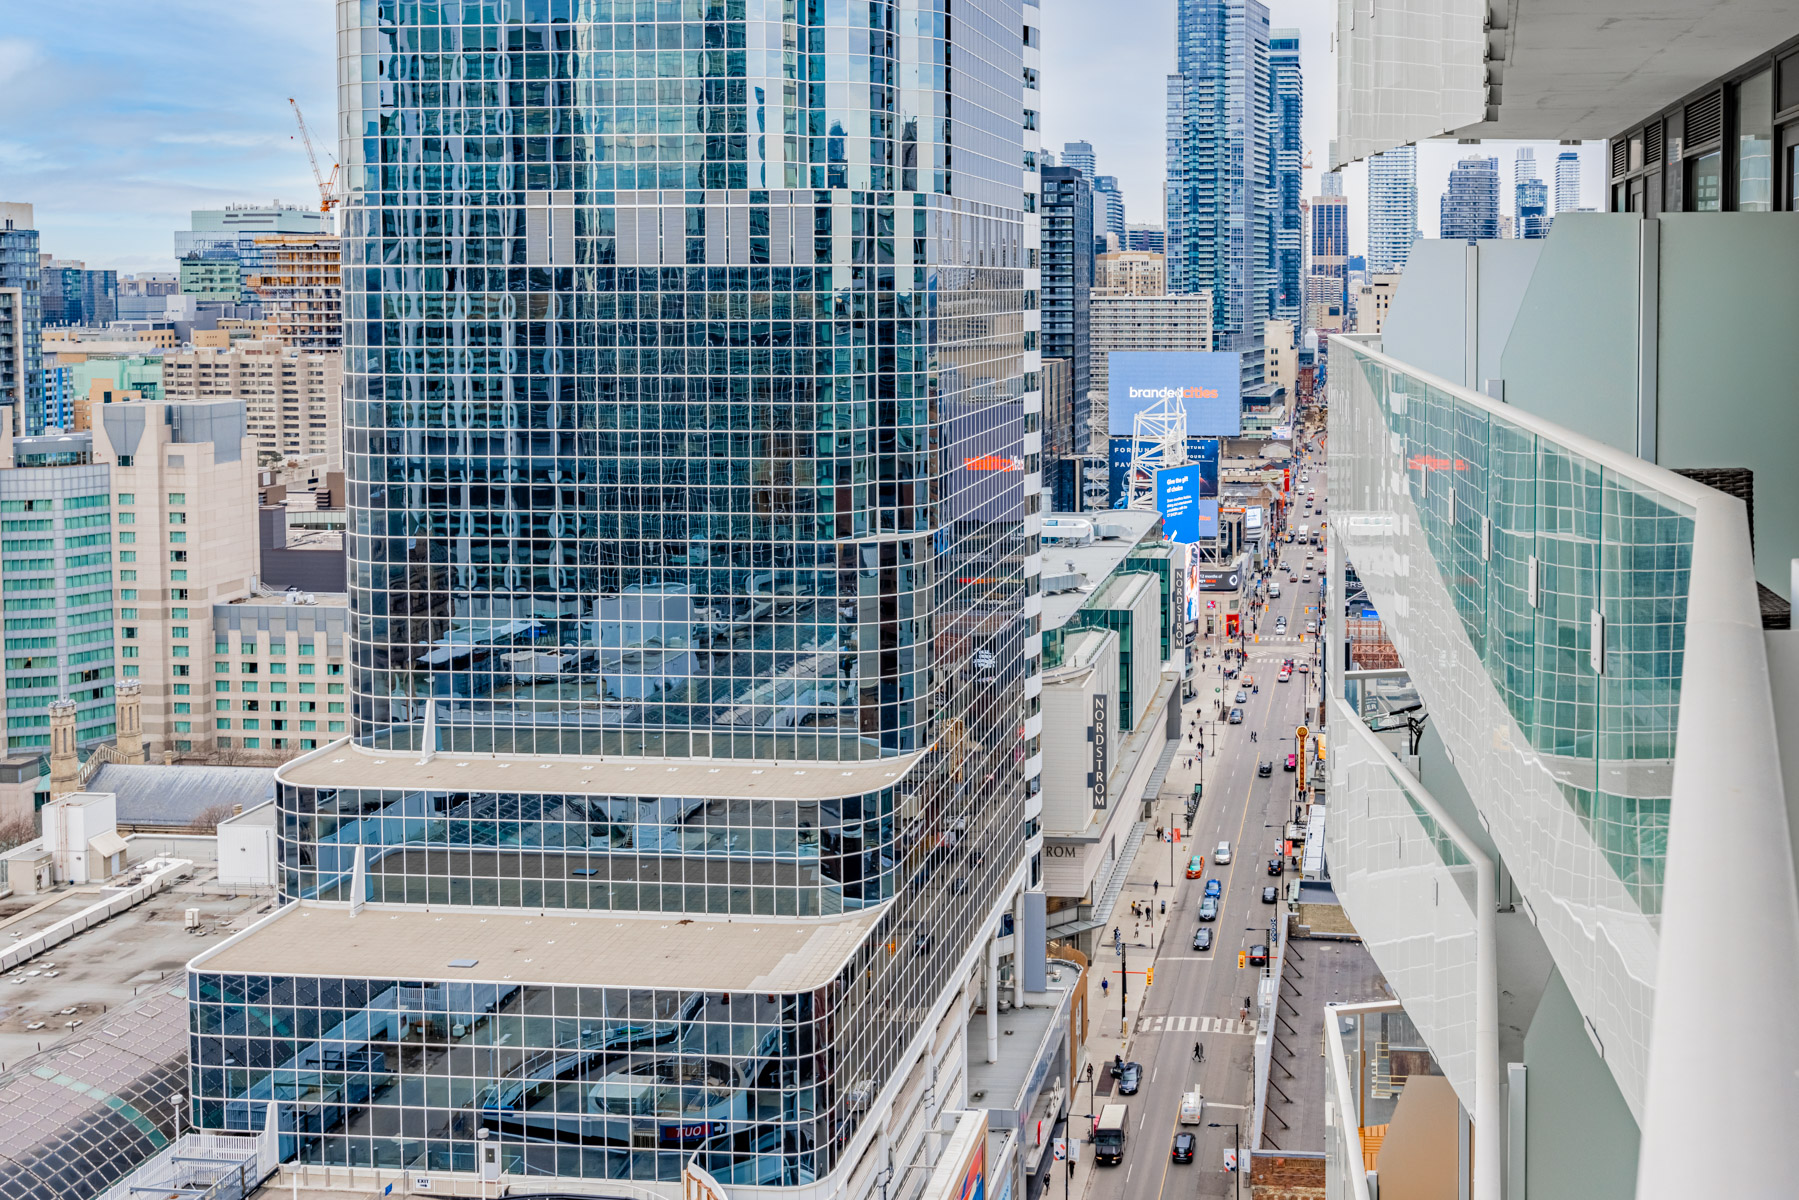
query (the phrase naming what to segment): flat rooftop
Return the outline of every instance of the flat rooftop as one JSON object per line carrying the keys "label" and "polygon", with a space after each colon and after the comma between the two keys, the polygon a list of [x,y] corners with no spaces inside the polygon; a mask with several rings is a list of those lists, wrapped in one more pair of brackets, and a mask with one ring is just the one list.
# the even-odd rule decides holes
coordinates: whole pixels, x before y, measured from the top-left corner
{"label": "flat rooftop", "polygon": [[[160,986],[185,988],[183,969],[188,958],[257,920],[257,911],[274,903],[268,894],[220,895],[218,887],[209,868],[197,863],[195,881],[163,892],[52,947],[0,976],[0,1064],[9,1066],[68,1037],[84,1034],[105,1016]],[[0,899],[0,948],[40,931],[103,899],[99,886]],[[193,933],[184,928],[185,909],[199,909],[199,929]],[[184,1012],[178,1022],[183,1031],[186,1024]]]}
{"label": "flat rooftop", "polygon": [[278,768],[277,779],[296,786],[380,788],[449,791],[506,791],[537,793],[808,800],[829,799],[877,790],[902,778],[922,755],[899,756],[855,764],[821,762],[796,766],[707,760],[611,759],[594,756],[542,757],[442,751],[421,766],[418,751],[365,749],[343,740]]}
{"label": "flat rooftop", "polygon": [[1042,626],[1046,631],[1061,627],[1128,556],[1136,550],[1142,539],[1160,518],[1159,513],[1131,510],[1106,510],[1092,513],[1053,513],[1048,516],[1126,527],[1132,531],[1125,537],[1094,541],[1089,545],[1045,544],[1043,548],[1043,570],[1045,577],[1076,572],[1085,576],[1086,582],[1080,590],[1052,594],[1045,591],[1042,598]]}
{"label": "flat rooftop", "polygon": [[[438,911],[370,905],[354,916],[347,905],[306,903],[290,907],[189,964],[204,971],[557,985],[679,988],[698,990],[773,992],[806,991],[828,983],[862,942],[881,910],[829,921],[685,918],[679,915],[532,914],[498,911]],[[452,961],[469,961],[473,966],[452,966]]]}
{"label": "flat rooftop", "polygon": [[1289,1002],[1280,1008],[1296,1030],[1290,1032],[1277,1025],[1282,1037],[1271,1049],[1271,1079],[1277,1086],[1268,1090],[1261,1151],[1325,1152],[1325,1114],[1327,1058],[1318,1051],[1323,1044],[1324,1005],[1395,999],[1365,945],[1359,940],[1333,940],[1292,937],[1287,946],[1287,970],[1281,982],[1281,993]]}
{"label": "flat rooftop", "polygon": [[1061,1006],[1067,992],[1079,983],[1081,975],[1078,967],[1061,959],[1049,959],[1044,1005],[1022,1008],[1015,1007],[999,1014],[998,1024],[1001,1032],[999,1062],[986,1062],[986,1018],[984,1013],[971,1013],[967,1028],[969,1050],[967,1068],[969,1094],[975,1106],[1003,1110],[1017,1106],[1038,1065],[1039,1051],[1052,1024],[1059,1024],[1065,1034],[1067,1014]]}

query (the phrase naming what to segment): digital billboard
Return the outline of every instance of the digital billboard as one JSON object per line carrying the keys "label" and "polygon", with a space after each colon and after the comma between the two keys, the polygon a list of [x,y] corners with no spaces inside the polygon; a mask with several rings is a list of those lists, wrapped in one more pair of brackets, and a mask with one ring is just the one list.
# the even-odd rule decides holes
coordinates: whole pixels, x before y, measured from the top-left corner
{"label": "digital billboard", "polygon": [[[1132,458],[1133,437],[1113,435],[1108,438],[1109,471],[1107,508],[1122,508],[1128,505],[1126,482]],[[1216,497],[1219,493],[1219,466],[1220,444],[1218,438],[1190,435],[1187,439],[1187,454],[1190,462],[1198,466],[1200,473],[1200,496]]]}
{"label": "digital billboard", "polygon": [[1112,351],[1107,358],[1108,382],[1109,434],[1135,434],[1134,417],[1166,400],[1179,398],[1186,408],[1188,433],[1196,435],[1235,436],[1241,432],[1241,360],[1239,354],[1223,352],[1155,351]]}
{"label": "digital billboard", "polygon": [[1218,531],[1218,500],[1203,495],[1200,464],[1187,464],[1157,470],[1155,482],[1156,509],[1163,517],[1165,536],[1172,541],[1189,545],[1214,538]]}

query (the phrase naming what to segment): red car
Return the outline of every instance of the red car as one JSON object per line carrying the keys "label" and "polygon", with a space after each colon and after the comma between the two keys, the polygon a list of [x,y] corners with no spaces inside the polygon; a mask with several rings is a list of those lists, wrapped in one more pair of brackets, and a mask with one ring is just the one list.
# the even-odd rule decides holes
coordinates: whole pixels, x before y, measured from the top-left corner
{"label": "red car", "polygon": [[1296,669],[1301,673],[1309,673],[1309,664],[1303,663],[1299,663]]}

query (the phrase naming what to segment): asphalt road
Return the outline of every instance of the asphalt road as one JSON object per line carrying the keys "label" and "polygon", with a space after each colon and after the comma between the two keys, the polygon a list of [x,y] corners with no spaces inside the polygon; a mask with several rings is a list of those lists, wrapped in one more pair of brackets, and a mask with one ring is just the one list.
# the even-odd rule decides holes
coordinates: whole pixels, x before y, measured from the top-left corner
{"label": "asphalt road", "polygon": [[[1162,898],[1172,894],[1168,920],[1158,921],[1154,984],[1143,996],[1130,1056],[1146,1069],[1137,1096],[1107,1098],[1130,1105],[1126,1159],[1117,1167],[1094,1172],[1089,1196],[1134,1200],[1231,1195],[1236,1180],[1221,1168],[1236,1122],[1248,1139],[1253,1079],[1253,1028],[1240,1020],[1246,999],[1253,996],[1260,970],[1238,967],[1238,952],[1269,941],[1269,922],[1278,908],[1261,902],[1262,887],[1294,879],[1291,867],[1276,881],[1265,868],[1294,809],[1296,775],[1282,769],[1295,727],[1303,721],[1307,697],[1317,695],[1310,674],[1295,673],[1290,683],[1275,682],[1281,658],[1311,661],[1315,638],[1299,639],[1308,618],[1319,619],[1318,582],[1324,551],[1282,543],[1282,560],[1302,570],[1308,548],[1315,557],[1311,583],[1290,583],[1281,572],[1282,597],[1271,601],[1260,622],[1261,641],[1248,643],[1249,671],[1259,686],[1245,702],[1243,725],[1207,724],[1204,803],[1170,859],[1169,846],[1146,843],[1139,854],[1158,856]],[[1239,681],[1222,681],[1216,657],[1201,662],[1205,672],[1184,717],[1188,728],[1222,696],[1228,714]],[[1213,927],[1214,949],[1201,953],[1190,948],[1205,880],[1221,879],[1224,900]],[[1200,1137],[1193,1164],[1171,1164],[1171,1142],[1183,1127]],[[1182,754],[1163,791],[1187,795],[1200,774]],[[1193,1089],[1204,1094],[1204,1114],[1197,1126],[1178,1125],[1180,1098]],[[1202,879],[1185,879],[1186,858],[1196,850],[1207,855]],[[1213,850],[1222,839],[1231,842],[1232,862],[1216,867]],[[1302,504],[1290,524],[1318,525],[1319,509],[1306,517]],[[1256,763],[1267,759],[1275,763],[1270,777],[1257,777]],[[1275,616],[1288,615],[1289,634],[1275,635]],[[1322,492],[1323,471],[1312,470],[1312,484]],[[1133,951],[1129,966],[1136,972],[1142,951]],[[1195,1041],[1204,1049],[1203,1062],[1193,1058]]]}

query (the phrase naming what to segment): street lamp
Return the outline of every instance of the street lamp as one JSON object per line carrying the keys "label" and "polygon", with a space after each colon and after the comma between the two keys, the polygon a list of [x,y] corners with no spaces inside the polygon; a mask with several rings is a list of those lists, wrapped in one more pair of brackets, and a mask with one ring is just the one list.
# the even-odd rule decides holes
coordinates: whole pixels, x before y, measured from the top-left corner
{"label": "street lamp", "polygon": [[[1236,1156],[1234,1174],[1236,1178],[1234,1192],[1240,1198],[1240,1183],[1242,1172],[1242,1158],[1240,1142],[1240,1125],[1236,1123],[1224,1123],[1233,1129],[1233,1148]],[[1211,1128],[1223,1128],[1224,1124],[1213,1122],[1207,1125]]]}

